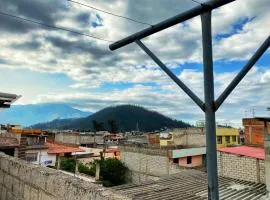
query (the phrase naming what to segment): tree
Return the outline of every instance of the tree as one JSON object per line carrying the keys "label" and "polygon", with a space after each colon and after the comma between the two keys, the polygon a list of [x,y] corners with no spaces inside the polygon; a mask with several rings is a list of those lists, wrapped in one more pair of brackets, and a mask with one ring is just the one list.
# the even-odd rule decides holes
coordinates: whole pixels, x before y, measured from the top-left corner
{"label": "tree", "polygon": [[67,171],[72,172],[74,173],[75,171],[76,163],[76,159],[72,158],[63,158],[62,160],[61,158],[60,169]]}
{"label": "tree", "polygon": [[120,185],[125,183],[125,179],[127,170],[127,168],[124,163],[117,159],[113,158],[106,158],[108,159],[99,160],[95,160],[92,164],[91,169],[90,167],[89,173],[94,174],[95,174],[96,164],[98,161],[100,164],[100,174],[101,180],[104,186],[108,187],[113,186]]}
{"label": "tree", "polygon": [[117,133],[118,131],[118,127],[116,121],[117,120],[111,119],[113,120],[108,120],[109,130],[111,133]]}
{"label": "tree", "polygon": [[101,131],[105,128],[103,128],[103,123],[101,122],[95,121],[97,120],[92,120],[93,126],[95,132]]}

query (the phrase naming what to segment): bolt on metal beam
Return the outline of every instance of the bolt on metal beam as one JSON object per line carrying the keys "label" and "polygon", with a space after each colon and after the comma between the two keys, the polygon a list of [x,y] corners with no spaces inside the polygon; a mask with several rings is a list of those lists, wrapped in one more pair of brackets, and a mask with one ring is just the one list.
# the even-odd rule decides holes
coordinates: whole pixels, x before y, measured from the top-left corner
{"label": "bolt on metal beam", "polygon": [[115,50],[136,41],[136,40],[140,40],[155,33],[168,28],[177,24],[183,22],[199,15],[207,11],[210,11],[217,8],[229,3],[230,3],[236,0],[211,0],[203,3],[204,7],[200,5],[182,13],[163,21],[143,30],[123,39],[110,45],[109,46],[110,50]]}
{"label": "bolt on metal beam", "polygon": [[217,110],[230,94],[234,89],[241,81],[246,75],[254,65],[269,47],[270,45],[270,36],[268,36],[268,37],[258,49],[243,68],[237,75],[223,92],[217,99],[215,102],[215,110]]}
{"label": "bolt on metal beam", "polygon": [[151,52],[140,40],[136,40],[137,45],[141,47],[142,51],[143,49],[147,55],[153,59],[156,64],[158,64],[161,69],[177,84],[192,100],[204,111],[205,110],[204,106],[205,108],[204,104],[199,97],[188,88],[176,75],[172,73],[160,59],[156,57],[154,53]]}

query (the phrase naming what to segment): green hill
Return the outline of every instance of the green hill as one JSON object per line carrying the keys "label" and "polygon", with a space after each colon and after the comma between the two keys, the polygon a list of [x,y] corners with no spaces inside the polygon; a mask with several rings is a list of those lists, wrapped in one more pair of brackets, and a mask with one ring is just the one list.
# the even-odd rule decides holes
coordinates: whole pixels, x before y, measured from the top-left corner
{"label": "green hill", "polygon": [[142,107],[131,105],[119,105],[121,106],[108,107],[97,112],[85,118],[71,119],[66,119],[62,120],[60,119],[56,120],[46,123],[42,123],[32,126],[33,128],[50,129],[70,129],[89,130],[93,131],[95,129],[93,125],[93,121],[95,121],[99,124],[103,123],[99,129],[107,130],[111,130],[112,126],[116,129],[120,131],[130,131],[139,129],[141,131],[152,131],[167,127],[168,128],[183,128],[191,126],[185,122],[174,120],[161,114],[157,112],[148,110]]}

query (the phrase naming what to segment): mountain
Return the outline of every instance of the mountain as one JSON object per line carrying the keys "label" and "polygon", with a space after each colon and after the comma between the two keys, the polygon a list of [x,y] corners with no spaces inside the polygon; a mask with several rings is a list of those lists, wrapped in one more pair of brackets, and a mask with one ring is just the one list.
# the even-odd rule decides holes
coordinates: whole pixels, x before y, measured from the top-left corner
{"label": "mountain", "polygon": [[19,105],[12,105],[11,108],[3,110],[0,113],[0,123],[3,124],[9,123],[12,124],[19,124],[25,127],[26,126],[43,122],[47,122],[55,119],[76,118],[89,116],[91,114],[88,112],[84,112],[77,109],[75,109],[68,105],[59,103],[45,103],[41,104],[37,104]]}
{"label": "mountain", "polygon": [[[142,107],[130,105],[122,105],[114,107],[108,107],[97,112],[89,116],[84,118],[59,120],[59,119],[46,123],[37,124],[32,127],[44,129],[69,129],[90,130],[94,131],[93,123],[94,119],[98,124],[102,123],[103,130],[111,130],[112,126],[116,127],[119,131],[128,131],[140,129],[138,130],[143,131],[151,131],[158,130],[165,127],[170,128],[180,128],[189,127],[190,125],[181,121],[174,120],[161,114],[157,112],[148,110]],[[111,123],[111,125],[108,124]]]}

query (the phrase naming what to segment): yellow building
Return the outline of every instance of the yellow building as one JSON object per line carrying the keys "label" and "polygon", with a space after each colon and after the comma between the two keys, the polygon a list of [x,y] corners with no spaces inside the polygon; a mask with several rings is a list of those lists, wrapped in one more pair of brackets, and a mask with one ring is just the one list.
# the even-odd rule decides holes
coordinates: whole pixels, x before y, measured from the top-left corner
{"label": "yellow building", "polygon": [[167,146],[172,144],[174,140],[174,134],[173,134],[169,132],[164,132],[166,133],[160,133],[160,139],[159,137],[160,141],[160,146]]}
{"label": "yellow building", "polygon": [[218,127],[216,128],[216,132],[217,148],[219,148],[226,147],[230,145],[235,145],[239,144],[238,141],[239,132],[238,129],[232,128],[224,128]]}

